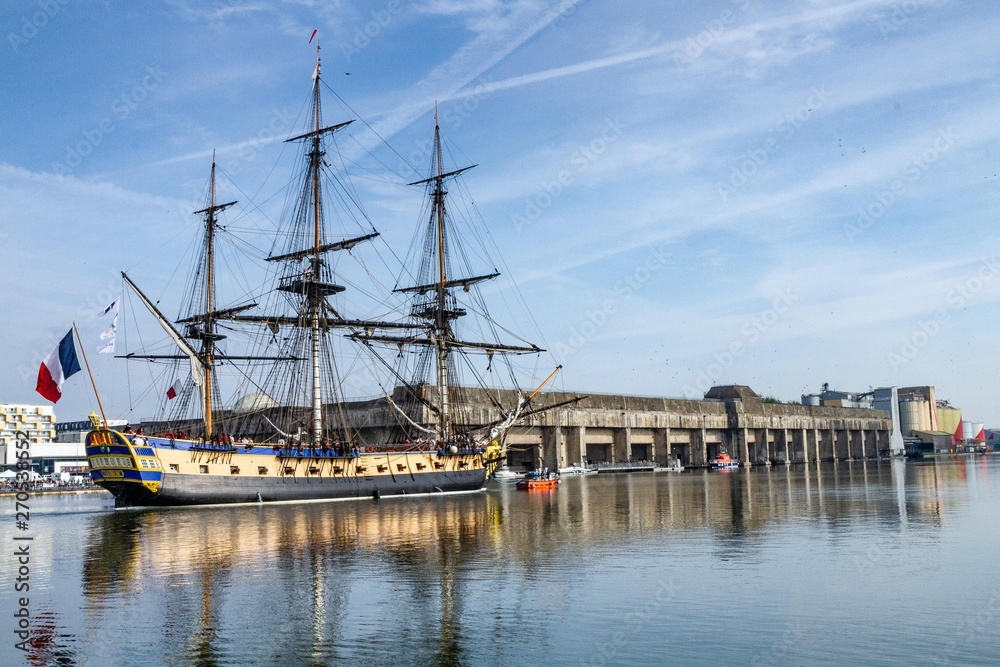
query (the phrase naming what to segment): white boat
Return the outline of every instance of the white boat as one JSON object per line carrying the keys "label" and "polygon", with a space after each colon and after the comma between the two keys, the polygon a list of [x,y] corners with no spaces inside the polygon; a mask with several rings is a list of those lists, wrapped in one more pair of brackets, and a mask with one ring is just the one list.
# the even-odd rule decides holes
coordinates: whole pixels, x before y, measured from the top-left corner
{"label": "white boat", "polygon": [[739,461],[732,459],[726,451],[720,451],[710,463],[710,468],[718,470],[731,470],[738,469],[739,465]]}
{"label": "white boat", "polygon": [[493,473],[492,477],[497,480],[515,480],[524,478],[524,474],[512,471],[506,465],[499,468]]}
{"label": "white boat", "polygon": [[588,468],[580,464],[574,464],[570,466],[558,469],[559,475],[588,475],[597,474],[597,470]]}

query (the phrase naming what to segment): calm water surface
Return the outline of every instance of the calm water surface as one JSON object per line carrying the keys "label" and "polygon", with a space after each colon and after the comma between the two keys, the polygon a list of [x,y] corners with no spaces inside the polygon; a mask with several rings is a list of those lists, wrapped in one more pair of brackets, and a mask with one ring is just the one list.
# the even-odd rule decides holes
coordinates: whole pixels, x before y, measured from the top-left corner
{"label": "calm water surface", "polygon": [[115,512],[104,494],[34,497],[31,502],[30,612],[33,618],[31,652],[16,651],[15,583],[13,498],[2,498],[3,554],[0,664],[23,665],[713,665],[990,665],[1000,660],[1000,583],[995,559],[1000,551],[1000,456],[929,462],[862,462],[718,473],[704,471],[565,479],[556,492],[523,492],[498,484],[479,494],[452,497],[262,506]]}

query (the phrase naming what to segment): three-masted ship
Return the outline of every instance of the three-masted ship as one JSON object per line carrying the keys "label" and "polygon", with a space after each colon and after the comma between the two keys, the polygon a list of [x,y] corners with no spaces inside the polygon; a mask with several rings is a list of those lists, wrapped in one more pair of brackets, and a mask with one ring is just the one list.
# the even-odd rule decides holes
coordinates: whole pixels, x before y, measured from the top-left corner
{"label": "three-masted ship", "polygon": [[[332,207],[326,200],[327,142],[352,121],[326,126],[322,123],[320,62],[317,50],[309,124],[305,132],[288,140],[302,145],[304,173],[267,263],[275,267],[272,296],[232,307],[220,307],[216,294],[215,240],[220,214],[236,202],[216,203],[214,155],[207,207],[197,213],[204,216],[204,244],[195,274],[192,306],[172,323],[124,272],[124,280],[177,347],[176,353],[163,355],[126,354],[151,361],[166,359],[190,368],[178,405],[197,407],[201,419],[158,423],[142,434],[109,429],[97,419],[85,442],[93,481],[112,493],[119,507],[294,501],[477,491],[484,487],[490,473],[504,457],[506,433],[529,411],[528,404],[541,387],[527,397],[518,391],[488,393],[493,421],[472,424],[460,409],[464,391],[455,385],[456,359],[465,354],[485,355],[492,365],[494,356],[537,354],[543,350],[530,343],[485,342],[460,336],[457,321],[468,313],[457,297],[498,276],[498,271],[465,276],[451,265],[459,243],[449,227],[446,183],[469,168],[445,171],[436,111],[432,176],[410,184],[427,188],[428,210],[418,270],[401,274],[407,282],[392,291],[408,301],[410,309],[397,319],[353,319],[343,316],[331,298],[347,289],[336,281],[334,256],[378,237],[376,230],[346,238],[332,238],[324,218]],[[397,436],[376,443],[362,440],[345,412],[333,343],[335,338],[379,359],[397,382],[391,396],[385,392],[385,406],[399,413]],[[221,362],[231,365],[245,362],[262,371],[254,386],[270,387],[266,400],[237,415],[221,409],[216,369]],[[261,327],[270,343],[269,351],[230,357],[221,346],[232,327]],[[385,349],[396,350],[395,358],[415,360],[408,371],[385,360]],[[509,405],[498,404],[502,393]]]}

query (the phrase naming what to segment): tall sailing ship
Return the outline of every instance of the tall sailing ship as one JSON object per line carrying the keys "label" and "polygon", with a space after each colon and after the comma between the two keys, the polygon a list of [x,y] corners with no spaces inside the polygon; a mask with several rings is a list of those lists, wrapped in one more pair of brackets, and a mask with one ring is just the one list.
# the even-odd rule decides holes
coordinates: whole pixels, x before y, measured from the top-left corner
{"label": "tall sailing ship", "polygon": [[[353,319],[342,315],[332,298],[347,288],[336,281],[334,257],[378,237],[376,230],[345,238],[334,238],[324,220],[332,209],[327,183],[333,183],[326,157],[330,139],[353,121],[325,126],[322,121],[320,63],[318,49],[307,131],[287,141],[301,144],[304,169],[267,262],[274,278],[270,293],[251,303],[220,307],[217,297],[216,241],[221,213],[237,202],[217,203],[214,155],[207,206],[197,213],[204,216],[204,244],[190,283],[191,301],[172,323],[124,272],[123,281],[158,322],[177,349],[170,354],[130,353],[126,357],[184,365],[188,377],[168,419],[150,426],[149,433],[129,433],[111,429],[97,418],[85,441],[92,479],[113,494],[118,507],[293,501],[479,491],[505,454],[506,433],[522,418],[538,410],[528,405],[555,372],[531,393],[458,387],[459,361],[466,355],[484,356],[490,369],[495,359],[542,352],[538,346],[523,341],[501,342],[508,329],[493,321],[479,330],[494,333],[492,342],[459,336],[458,320],[469,313],[457,293],[472,294],[475,314],[486,315],[477,286],[498,277],[499,271],[465,275],[467,257],[450,222],[446,184],[471,167],[445,171],[436,110],[431,176],[410,184],[426,187],[428,205],[422,240],[416,244],[417,270],[403,273],[392,294],[410,306],[398,319]],[[353,345],[390,371],[393,390],[384,392],[381,407],[397,414],[395,431],[376,443],[361,436],[342,395],[344,382],[338,371],[337,343]],[[246,371],[245,379],[261,390],[243,411],[222,410],[217,368],[243,363],[259,371],[260,378]],[[260,327],[260,347],[241,356],[228,354],[221,342],[237,327]],[[487,401],[492,421],[471,419],[463,401]],[[351,187],[335,192],[340,202],[356,198]],[[180,418],[191,407],[201,414],[198,420]]]}

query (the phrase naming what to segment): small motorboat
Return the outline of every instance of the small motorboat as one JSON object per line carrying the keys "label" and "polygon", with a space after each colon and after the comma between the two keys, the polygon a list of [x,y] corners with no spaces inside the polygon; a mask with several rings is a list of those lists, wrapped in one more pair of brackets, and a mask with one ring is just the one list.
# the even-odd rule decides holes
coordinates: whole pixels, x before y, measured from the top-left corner
{"label": "small motorboat", "polygon": [[710,463],[710,469],[725,470],[737,469],[739,466],[739,461],[732,459],[726,451],[720,451]]}
{"label": "small motorboat", "polygon": [[543,470],[537,470],[529,473],[524,479],[517,481],[515,488],[525,490],[532,490],[553,489],[557,487],[559,480],[559,474],[551,473],[546,469]]}
{"label": "small motorboat", "polygon": [[493,478],[500,481],[523,479],[525,475],[509,469],[508,466],[504,465],[496,470],[492,475]]}
{"label": "small motorboat", "polygon": [[582,464],[575,463],[570,466],[562,468],[558,470],[560,476],[565,475],[571,476],[574,475],[590,475],[597,474],[598,470],[588,468]]}

